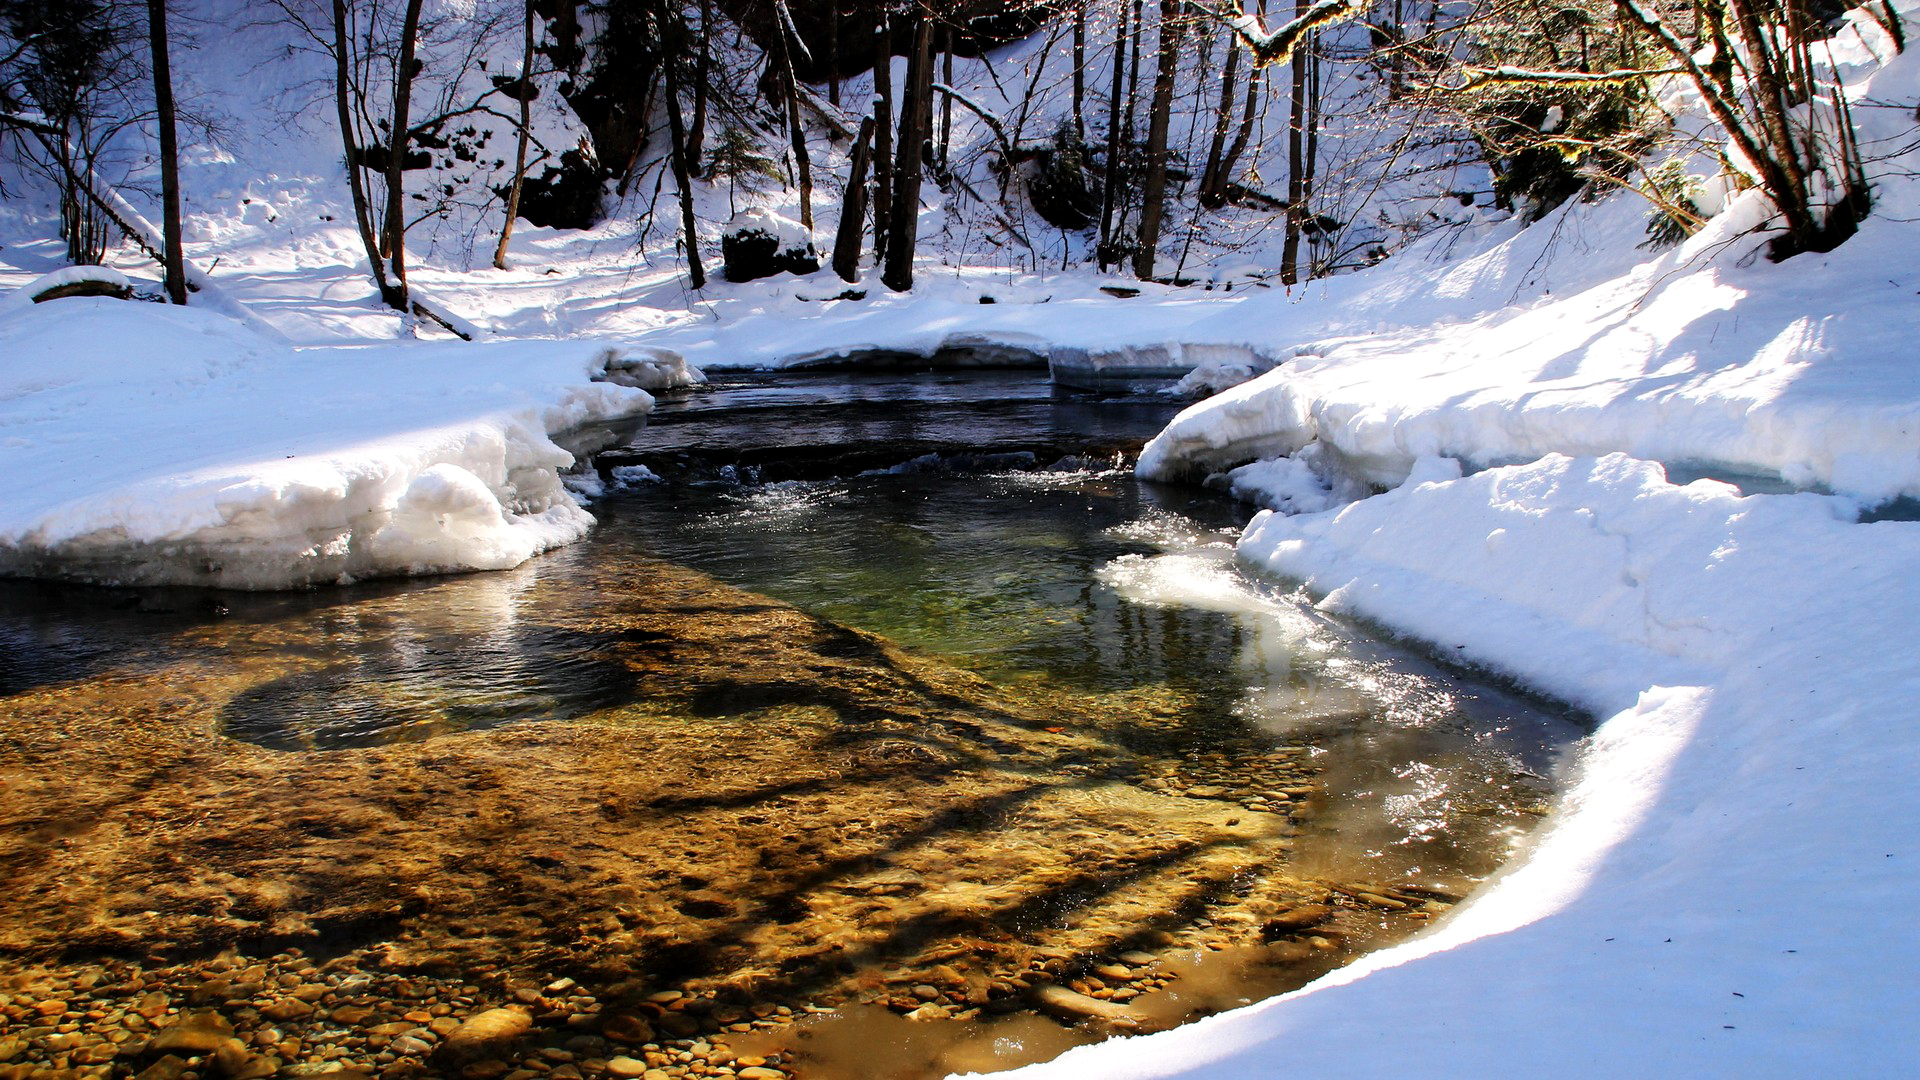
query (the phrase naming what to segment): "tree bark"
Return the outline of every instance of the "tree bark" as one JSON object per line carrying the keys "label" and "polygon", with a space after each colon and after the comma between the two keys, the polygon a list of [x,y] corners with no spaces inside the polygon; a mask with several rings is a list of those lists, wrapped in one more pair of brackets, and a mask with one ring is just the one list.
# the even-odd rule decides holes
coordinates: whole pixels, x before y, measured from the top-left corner
{"label": "tree bark", "polygon": [[780,43],[780,56],[786,101],[787,123],[800,202],[801,225],[811,238],[813,226],[811,166],[800,105],[798,82],[792,55],[791,29],[793,25],[784,0],[774,0],[780,23],[776,30]]}
{"label": "tree bark", "polygon": [[909,58],[907,93],[901,109],[899,139],[896,149],[892,217],[882,282],[893,291],[907,291],[912,285],[922,173],[922,156],[931,128],[932,65],[931,46],[933,24],[926,12],[916,12],[913,50]]}
{"label": "tree bark", "polygon": [[1224,174],[1226,139],[1231,126],[1240,49],[1229,32],[1226,48],[1226,60],[1223,68],[1221,92],[1207,158],[1198,195],[1200,205],[1209,209],[1216,209],[1224,203],[1222,196],[1226,182]]}
{"label": "tree bark", "polygon": [[1161,0],[1156,76],[1150,112],[1146,151],[1147,165],[1134,269],[1136,277],[1149,280],[1153,275],[1164,208],[1168,154],[1168,139],[1174,84],[1178,71],[1178,53],[1185,21],[1183,0]]}
{"label": "tree bark", "polygon": [[675,60],[685,43],[684,27],[677,23],[668,0],[657,0],[657,10],[662,40],[667,45],[662,68],[669,126],[669,158],[677,189],[683,228],[683,239],[691,285],[696,290],[704,287],[706,279],[699,251],[699,240],[686,149],[687,136],[679,99],[679,89]]}
{"label": "tree bark", "polygon": [[1075,0],[1073,11],[1072,59],[1073,63],[1072,84],[1072,117],[1076,142],[1084,144],[1085,140],[1084,104],[1085,98],[1086,32],[1087,0]]}
{"label": "tree bark", "polygon": [[828,22],[827,56],[828,98],[829,103],[837,107],[841,104],[840,98],[839,51],[839,29],[840,15],[838,0],[831,0]]}
{"label": "tree bark", "polygon": [[172,304],[186,305],[187,295],[181,234],[182,228],[175,104],[172,93],[165,0],[148,0],[149,31],[162,175],[164,268],[165,288]]}
{"label": "tree bark", "polygon": [[711,0],[701,0],[699,42],[695,60],[693,98],[693,111],[685,152],[690,171],[697,175],[705,174],[702,164],[709,106],[711,55],[710,38],[713,26]]}
{"label": "tree bark", "polygon": [[877,266],[884,263],[889,236],[892,202],[893,134],[894,117],[891,69],[892,52],[890,23],[884,0],[877,0],[879,11],[875,35],[874,88],[873,112],[875,123],[873,166],[874,175],[873,210],[874,261]]}
{"label": "tree bark", "polygon": [[399,295],[399,310],[408,311],[405,253],[404,160],[409,141],[410,96],[415,75],[417,38],[423,0],[409,0],[403,18],[398,61],[395,72],[395,85],[387,169],[386,214],[384,226],[392,285]]}
{"label": "tree bark", "polygon": [[1100,270],[1104,272],[1110,263],[1116,262],[1113,241],[1115,222],[1115,208],[1122,157],[1122,101],[1129,31],[1127,8],[1121,4],[1116,24],[1110,96],[1107,119],[1106,160],[1103,180],[1099,234],[1096,250],[1096,257]]}
{"label": "tree bark", "polygon": [[870,150],[876,127],[876,119],[871,115],[863,118],[852,153],[849,178],[832,256],[832,266],[837,275],[849,283],[857,281],[859,276],[858,266],[868,207],[866,180],[871,155]]}
{"label": "tree bark", "polygon": [[526,1],[524,13],[524,36],[521,72],[520,113],[514,172],[507,201],[504,223],[493,260],[494,268],[507,270],[507,250],[517,215],[523,186],[530,133],[530,115],[532,91],[531,73],[533,64],[535,39],[534,22],[536,17],[531,0]]}
{"label": "tree bark", "polygon": [[[952,129],[953,103],[950,95],[942,98],[937,158],[939,171],[943,177],[949,166],[949,151]],[[944,26],[941,33],[943,44],[941,81],[950,88],[954,81],[953,29]]]}
{"label": "tree bark", "polygon": [[335,62],[335,97],[338,120],[357,227],[367,254],[370,270],[382,299],[388,306],[404,312],[407,308],[405,293],[389,281],[380,248],[370,196],[357,159],[359,150],[350,102],[352,84],[346,0],[332,0]]}
{"label": "tree bark", "polygon": [[[1305,219],[1305,183],[1304,136],[1307,87],[1307,49],[1296,49],[1292,56],[1292,78],[1288,144],[1289,174],[1285,229],[1281,266],[1281,280],[1287,286],[1298,281],[1298,257],[1301,228]],[[1310,0],[1296,0],[1297,17],[1305,14]]]}

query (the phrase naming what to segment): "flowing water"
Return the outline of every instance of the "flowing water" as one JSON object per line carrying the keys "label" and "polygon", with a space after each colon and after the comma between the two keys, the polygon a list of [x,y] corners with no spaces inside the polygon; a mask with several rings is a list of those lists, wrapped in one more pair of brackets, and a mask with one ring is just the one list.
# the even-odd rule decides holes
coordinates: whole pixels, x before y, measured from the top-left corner
{"label": "flowing water", "polygon": [[[1209,493],[1142,485],[1124,460],[1172,411],[1163,399],[1062,395],[1028,372],[732,380],[667,402],[633,444],[604,455],[591,538],[511,572],[263,597],[10,583],[0,587],[0,719],[12,739],[0,801],[0,864],[16,873],[0,949],[51,966],[104,963],[129,986],[207,978],[193,957],[221,947],[291,970],[305,954],[446,985],[456,1012],[529,986],[552,1045],[591,1065],[617,1052],[757,1057],[804,1076],[916,1076],[1034,1061],[1112,1031],[1151,1030],[1286,989],[1424,925],[1508,859],[1546,806],[1555,759],[1581,731],[1561,713],[1321,615],[1281,584],[1250,579],[1233,564],[1231,541],[1248,510]],[[406,1064],[412,1051],[343,1039],[372,1066]]]}

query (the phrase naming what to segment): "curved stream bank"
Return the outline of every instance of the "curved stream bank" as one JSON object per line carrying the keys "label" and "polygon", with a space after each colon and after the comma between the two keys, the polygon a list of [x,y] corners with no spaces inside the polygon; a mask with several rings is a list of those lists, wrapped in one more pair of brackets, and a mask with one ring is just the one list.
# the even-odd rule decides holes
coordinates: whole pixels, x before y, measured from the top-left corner
{"label": "curved stream bank", "polygon": [[[1164,419],[1165,402],[1059,397],[1033,376],[995,383],[897,377],[727,387],[661,405],[661,422],[607,462],[590,538],[510,572],[272,596],[1,584],[0,949],[16,972],[0,980],[0,1070],[124,1074],[201,1057],[199,1075],[568,1076],[921,1076],[1037,1060],[1114,1031],[1151,1030],[1289,988],[1427,924],[1499,864],[1544,806],[1553,756],[1577,731],[1524,702],[1357,634],[1236,576],[1227,542],[1242,511],[1207,494],[1143,487],[1103,457]],[[838,409],[832,467],[801,448],[811,417]],[[847,453],[892,457],[892,470],[849,476]]]}

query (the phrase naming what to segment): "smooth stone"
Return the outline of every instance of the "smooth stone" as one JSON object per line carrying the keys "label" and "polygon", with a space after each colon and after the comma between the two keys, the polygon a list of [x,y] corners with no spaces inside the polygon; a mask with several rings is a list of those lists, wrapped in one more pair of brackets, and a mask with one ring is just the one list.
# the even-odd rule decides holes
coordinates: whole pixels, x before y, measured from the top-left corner
{"label": "smooth stone", "polygon": [[780,1070],[759,1066],[751,1066],[738,1070],[735,1075],[740,1080],[786,1080],[786,1074]]}
{"label": "smooth stone", "polygon": [[1308,904],[1276,915],[1265,921],[1262,927],[1264,933],[1271,935],[1287,933],[1307,928],[1325,921],[1332,916],[1333,910],[1325,904]]}
{"label": "smooth stone", "polygon": [[645,1062],[634,1058],[622,1055],[609,1059],[606,1063],[606,1069],[613,1077],[630,1078],[640,1078],[645,1076],[648,1071],[648,1067]]}
{"label": "smooth stone", "polygon": [[1037,1008],[1061,1018],[1073,1020],[1095,1019],[1117,1024],[1131,1025],[1137,1022],[1137,1018],[1128,1008],[1082,994],[1058,984],[1043,984],[1030,992],[1031,999]]}
{"label": "smooth stone", "polygon": [[1124,963],[1136,967],[1151,965],[1156,962],[1157,958],[1154,954],[1136,950],[1130,950],[1119,955],[1118,959]]}
{"label": "smooth stone", "polygon": [[532,1018],[525,1010],[511,1008],[494,1008],[477,1013],[467,1019],[447,1037],[441,1049],[452,1060],[472,1059],[493,1056],[492,1052],[503,1048],[532,1029]]}
{"label": "smooth stone", "polygon": [[272,1003],[260,1009],[261,1016],[277,1022],[283,1022],[303,1019],[315,1013],[315,1007],[310,1003],[289,997]]}
{"label": "smooth stone", "polygon": [[178,1056],[167,1054],[137,1074],[135,1080],[178,1080],[187,1070],[186,1060]]}
{"label": "smooth stone", "polygon": [[183,1057],[202,1056],[216,1052],[235,1034],[230,1022],[218,1012],[202,1011],[185,1017],[163,1030],[149,1042],[146,1053],[150,1055],[177,1054]]}
{"label": "smooth stone", "polygon": [[601,1032],[607,1039],[621,1043],[637,1045],[654,1041],[655,1032],[651,1023],[643,1018],[632,1014],[618,1013],[606,1017],[601,1023]]}

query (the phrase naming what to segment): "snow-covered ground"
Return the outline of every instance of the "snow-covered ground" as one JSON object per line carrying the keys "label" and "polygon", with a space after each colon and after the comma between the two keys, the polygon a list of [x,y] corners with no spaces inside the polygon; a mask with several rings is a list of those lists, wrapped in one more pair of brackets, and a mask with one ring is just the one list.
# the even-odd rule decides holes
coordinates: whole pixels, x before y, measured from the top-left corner
{"label": "snow-covered ground", "polygon": [[[0,571],[126,583],[185,583],[247,588],[281,588],[379,575],[504,568],[583,535],[593,521],[562,488],[557,473],[574,465],[575,455],[553,440],[590,444],[599,428],[645,414],[653,402],[644,389],[603,380],[625,355],[596,342],[401,343],[295,348],[268,339],[219,314],[104,298],[69,298],[32,305],[17,295],[0,304],[0,469],[8,479],[0,510]],[[658,381],[673,371],[642,371]]]}
{"label": "snow-covered ground", "polygon": [[[1659,256],[1637,249],[1646,210],[1630,198],[1570,205],[1530,229],[1490,220],[1436,234],[1372,270],[1295,289],[1167,290],[1115,300],[1087,274],[943,269],[931,253],[914,294],[841,299],[837,278],[777,279],[686,294],[669,259],[636,268],[636,228],[612,225],[586,238],[523,228],[508,271],[419,270],[433,293],[505,337],[597,336],[676,351],[700,366],[779,366],[867,348],[928,352],[960,340],[1151,358],[1212,352],[1219,384],[1279,366],[1183,413],[1142,458],[1145,475],[1221,481],[1271,507],[1241,538],[1240,555],[1319,600],[1584,706],[1601,718],[1549,825],[1509,874],[1426,936],[1377,954],[1296,993],[1171,1032],[1089,1047],[1023,1073],[1034,1077],[1341,1076],[1900,1075],[1920,1053],[1920,937],[1903,924],[1915,888],[1920,779],[1920,521],[1862,521],[1862,509],[1920,496],[1920,186],[1906,176],[1920,68],[1908,58],[1872,72],[1885,38],[1840,38],[1877,178],[1874,217],[1835,253],[1766,262],[1754,196],[1739,197],[1695,239]],[[554,476],[571,459],[550,436],[645,409],[644,393],[598,381],[607,346],[576,341],[285,345],[214,314],[103,299],[0,308],[0,552],[8,571],[277,585],[380,572],[511,565],[588,527]],[[260,181],[256,162],[233,164],[235,203],[190,245],[235,297],[300,343],[391,337],[394,320],[370,308],[347,233],[319,221],[325,153]],[[46,241],[21,241],[21,218],[1,214],[0,284],[17,286],[53,266]]]}

